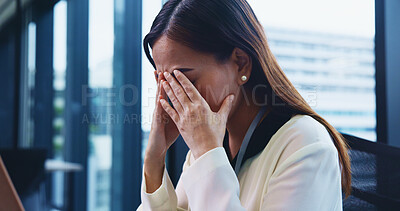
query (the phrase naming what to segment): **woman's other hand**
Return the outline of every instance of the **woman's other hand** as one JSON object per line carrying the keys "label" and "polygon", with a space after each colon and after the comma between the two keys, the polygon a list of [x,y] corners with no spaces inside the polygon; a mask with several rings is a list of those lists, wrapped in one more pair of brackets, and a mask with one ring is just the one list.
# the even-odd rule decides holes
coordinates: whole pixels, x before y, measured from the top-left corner
{"label": "woman's other hand", "polygon": [[166,153],[169,147],[174,143],[178,136],[179,132],[175,124],[167,113],[163,109],[160,103],[160,99],[166,99],[167,95],[161,87],[161,80],[165,79],[161,72],[158,73],[154,70],[155,77],[157,81],[157,85],[156,102],[155,109],[153,113],[152,122],[148,143],[146,150],[146,159],[165,158]]}
{"label": "woman's other hand", "polygon": [[164,79],[160,81],[166,93],[172,102],[173,108],[163,97],[160,101],[163,108],[168,114],[176,125],[180,133],[196,159],[211,149],[222,146],[225,133],[226,125],[229,114],[232,107],[233,95],[228,95],[224,100],[218,112],[213,112],[206,101],[186,76],[178,70],[174,70],[175,79],[170,73],[164,71]]}
{"label": "woman's other hand", "polygon": [[164,166],[166,153],[169,147],[174,143],[178,136],[179,132],[175,124],[171,119],[168,114],[164,111],[160,103],[160,99],[166,99],[166,94],[161,87],[160,81],[165,77],[160,72],[154,71],[155,78],[157,82],[157,88],[155,108],[153,113],[152,122],[151,128],[145,154],[144,163],[144,170],[146,181],[147,192],[150,193],[154,192],[161,184],[163,169],[164,171]]}

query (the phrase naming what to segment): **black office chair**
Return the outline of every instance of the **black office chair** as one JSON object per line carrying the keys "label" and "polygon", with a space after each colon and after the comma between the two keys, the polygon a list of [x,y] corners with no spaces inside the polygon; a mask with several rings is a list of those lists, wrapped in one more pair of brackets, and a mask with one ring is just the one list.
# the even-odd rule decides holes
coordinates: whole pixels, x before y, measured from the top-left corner
{"label": "black office chair", "polygon": [[360,210],[400,210],[400,148],[389,146],[385,144],[370,141],[346,134],[342,134],[348,142],[350,147],[349,154],[351,159],[352,171],[352,193],[347,199],[343,201],[343,209],[347,211]]}
{"label": "black office chair", "polygon": [[44,166],[47,153],[45,149],[0,149],[0,154],[3,160],[11,179],[20,198],[26,210],[46,210],[46,202],[44,192],[45,171]]}

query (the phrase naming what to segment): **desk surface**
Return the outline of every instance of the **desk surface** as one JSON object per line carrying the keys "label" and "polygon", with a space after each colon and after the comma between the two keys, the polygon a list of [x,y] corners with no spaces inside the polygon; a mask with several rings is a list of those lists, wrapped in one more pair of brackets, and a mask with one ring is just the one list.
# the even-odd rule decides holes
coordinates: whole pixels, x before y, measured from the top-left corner
{"label": "desk surface", "polygon": [[47,159],[45,162],[45,168],[46,172],[62,171],[67,172],[75,172],[80,171],[83,169],[82,165],[76,163],[66,162],[61,160]]}

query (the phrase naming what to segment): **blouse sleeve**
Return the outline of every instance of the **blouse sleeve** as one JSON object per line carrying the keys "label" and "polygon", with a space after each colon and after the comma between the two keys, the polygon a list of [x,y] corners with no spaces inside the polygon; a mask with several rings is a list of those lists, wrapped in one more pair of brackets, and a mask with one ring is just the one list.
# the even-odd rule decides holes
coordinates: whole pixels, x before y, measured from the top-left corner
{"label": "blouse sleeve", "polygon": [[[162,181],[162,183],[158,189],[152,193],[148,193],[146,186],[144,170],[142,170],[141,197],[142,203],[137,209],[137,211],[154,211],[161,210],[165,211],[170,210],[177,210],[182,211],[187,210],[187,199],[180,181],[180,179],[175,190],[166,168],[164,166]],[[183,166],[184,171],[189,162],[189,151]]]}
{"label": "blouse sleeve", "polygon": [[245,210],[242,206],[239,198],[240,188],[238,179],[230,164],[224,149],[223,147],[217,147],[207,152],[194,161],[191,165],[186,167],[182,174],[180,179],[190,205],[191,210],[229,210],[236,211]]}
{"label": "blouse sleeve", "polygon": [[[191,152],[189,151],[186,157],[186,160],[183,166],[183,170],[175,191],[166,169],[164,168],[162,183],[160,187],[153,193],[147,193],[144,178],[142,181],[142,191],[141,189],[142,204],[138,207],[137,211],[146,210],[187,210],[190,201],[190,210],[235,210],[233,211],[245,210],[241,205],[239,197],[239,182],[230,164],[223,147],[217,147],[207,152],[192,162],[190,162]],[[144,172],[142,176],[144,177]]]}
{"label": "blouse sleeve", "polygon": [[296,151],[283,162],[279,165],[269,181],[267,193],[263,196],[262,210],[269,211],[275,210],[279,211],[292,210],[306,211],[313,210],[342,210],[341,177],[337,151],[334,146],[326,143],[317,142],[303,147]]}

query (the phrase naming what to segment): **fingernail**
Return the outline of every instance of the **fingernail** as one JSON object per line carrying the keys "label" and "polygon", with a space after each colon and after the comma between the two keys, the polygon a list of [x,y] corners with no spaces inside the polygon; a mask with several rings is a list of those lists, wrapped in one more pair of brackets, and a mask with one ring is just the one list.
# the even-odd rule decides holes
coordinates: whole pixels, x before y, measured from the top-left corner
{"label": "fingernail", "polygon": [[173,72],[176,76],[177,72],[180,72],[178,70],[174,70]]}
{"label": "fingernail", "polygon": [[164,72],[164,76],[166,77],[170,74],[168,72]]}
{"label": "fingernail", "polygon": [[230,97],[230,101],[233,102],[234,98],[234,95],[231,95]]}

